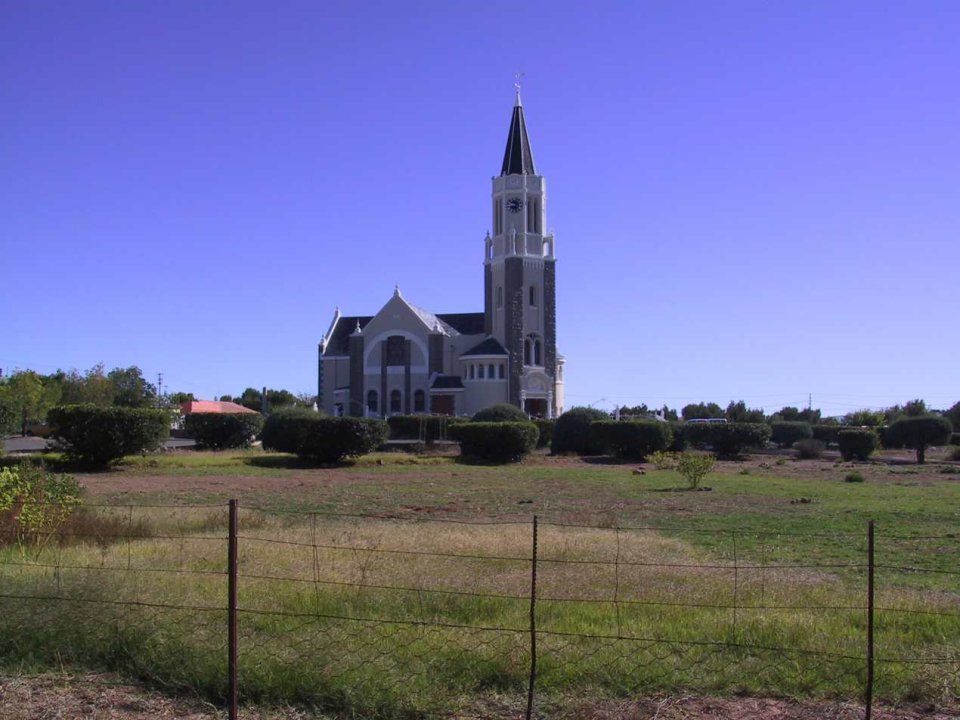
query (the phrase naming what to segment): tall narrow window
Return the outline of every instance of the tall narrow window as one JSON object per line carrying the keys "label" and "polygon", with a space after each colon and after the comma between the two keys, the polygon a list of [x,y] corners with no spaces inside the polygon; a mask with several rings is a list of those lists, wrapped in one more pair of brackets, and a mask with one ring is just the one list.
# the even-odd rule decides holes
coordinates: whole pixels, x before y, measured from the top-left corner
{"label": "tall narrow window", "polygon": [[529,288],[529,305],[534,308],[537,304],[537,294],[535,286],[531,285]]}
{"label": "tall narrow window", "polygon": [[369,390],[367,397],[367,408],[370,413],[376,414],[378,411],[378,396],[376,390]]}
{"label": "tall narrow window", "polygon": [[537,366],[542,366],[541,347],[541,343],[539,339],[534,341],[534,360],[533,364]]}
{"label": "tall narrow window", "polygon": [[501,380],[505,378],[505,368],[504,364],[500,363],[499,368],[498,376]]}
{"label": "tall narrow window", "polygon": [[540,220],[540,203],[539,198],[535,198],[533,202],[533,232],[537,233],[541,233]]}
{"label": "tall narrow window", "polygon": [[481,362],[478,367],[478,378],[483,380],[484,376],[484,366]]}
{"label": "tall narrow window", "polygon": [[529,338],[524,339],[524,360],[527,365],[532,365],[532,353],[531,342]]}
{"label": "tall narrow window", "polygon": [[494,379],[495,377],[495,371],[494,366],[492,363],[488,365],[488,378],[490,379]]}
{"label": "tall narrow window", "polygon": [[401,412],[401,392],[395,389],[391,391],[390,396],[390,411],[393,413],[397,413]]}
{"label": "tall narrow window", "polygon": [[503,304],[503,290],[502,286],[497,286],[496,291],[496,308],[502,308]]}
{"label": "tall narrow window", "polygon": [[424,391],[417,389],[414,394],[414,412],[421,413],[425,411],[425,395]]}
{"label": "tall narrow window", "polygon": [[471,380],[475,379],[475,367],[472,363],[469,367],[469,377]]}

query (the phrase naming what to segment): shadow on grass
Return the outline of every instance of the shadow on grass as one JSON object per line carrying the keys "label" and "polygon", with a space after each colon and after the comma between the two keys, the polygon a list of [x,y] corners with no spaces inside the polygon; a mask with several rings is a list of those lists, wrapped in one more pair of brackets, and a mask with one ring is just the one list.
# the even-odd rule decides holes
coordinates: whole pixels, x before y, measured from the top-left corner
{"label": "shadow on grass", "polygon": [[50,472],[61,473],[107,473],[117,471],[116,467],[111,465],[105,466],[81,462],[58,453],[36,453],[27,455],[11,455],[0,457],[0,468],[8,468],[25,467],[42,468]]}
{"label": "shadow on grass", "polygon": [[585,456],[581,457],[581,461],[588,464],[611,466],[630,465],[635,465],[644,461],[640,459],[635,459],[619,458],[615,456],[603,455]]}
{"label": "shadow on grass", "polygon": [[273,469],[324,469],[344,467],[351,465],[349,461],[330,463],[308,458],[304,458],[294,455],[263,455],[265,456],[244,458],[243,463],[250,466]]}

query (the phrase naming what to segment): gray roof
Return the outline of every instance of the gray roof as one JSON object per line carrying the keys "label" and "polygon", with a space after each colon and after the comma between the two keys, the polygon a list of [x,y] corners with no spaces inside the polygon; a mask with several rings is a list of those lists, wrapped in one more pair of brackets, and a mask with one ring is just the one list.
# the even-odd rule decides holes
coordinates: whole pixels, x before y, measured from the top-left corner
{"label": "gray roof", "polygon": [[324,354],[330,356],[345,356],[349,354],[349,338],[356,328],[358,321],[362,330],[373,318],[373,316],[340,316],[337,320],[331,332]]}
{"label": "gray roof", "polygon": [[443,375],[438,375],[433,381],[430,388],[434,390],[441,389],[463,389],[463,385],[460,376]]}
{"label": "gray roof", "polygon": [[508,353],[501,343],[494,338],[489,337],[480,343],[461,355],[460,357],[481,356],[506,356]]}

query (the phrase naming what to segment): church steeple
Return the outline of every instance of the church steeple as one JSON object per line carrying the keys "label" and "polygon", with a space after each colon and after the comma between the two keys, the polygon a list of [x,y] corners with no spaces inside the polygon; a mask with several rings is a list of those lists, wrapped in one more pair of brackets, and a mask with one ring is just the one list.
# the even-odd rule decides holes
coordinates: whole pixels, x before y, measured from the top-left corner
{"label": "church steeple", "polygon": [[536,175],[532,152],[525,124],[524,115],[518,86],[516,93],[516,100],[513,112],[500,176],[513,175]]}

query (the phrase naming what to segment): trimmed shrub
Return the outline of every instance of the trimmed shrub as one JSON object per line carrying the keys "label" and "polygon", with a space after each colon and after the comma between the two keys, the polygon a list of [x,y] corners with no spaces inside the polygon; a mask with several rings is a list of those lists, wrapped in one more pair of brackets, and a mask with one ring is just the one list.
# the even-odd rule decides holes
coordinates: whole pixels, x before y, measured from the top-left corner
{"label": "trimmed shrub", "polygon": [[849,461],[856,459],[862,461],[867,460],[876,449],[879,443],[878,435],[871,429],[865,428],[851,429],[841,430],[838,436],[838,442],[841,455],[844,460]]}
{"label": "trimmed shrub", "polygon": [[502,403],[486,407],[474,414],[471,420],[475,422],[528,422],[529,419],[526,413],[518,407],[511,404]]}
{"label": "trimmed shrub", "polygon": [[825,425],[821,424],[812,426],[812,434],[813,438],[822,442],[826,445],[837,444],[839,441],[839,431],[845,428],[839,425]]}
{"label": "trimmed shrub", "polygon": [[946,444],[951,437],[953,429],[949,419],[935,415],[913,417],[902,417],[891,424],[885,431],[885,442],[891,447],[905,447],[915,449],[918,464],[924,464],[926,448],[932,445]]}
{"label": "trimmed shrub", "polygon": [[684,428],[684,437],[692,445],[709,445],[719,457],[728,459],[739,456],[744,450],[763,446],[769,438],[771,430],[769,426],[764,423],[687,423]]}
{"label": "trimmed shrub", "polygon": [[452,439],[452,426],[468,422],[466,419],[440,415],[397,415],[388,417],[386,421],[389,427],[391,438],[417,440],[426,443]]}
{"label": "trimmed shrub", "polygon": [[619,458],[625,458],[641,460],[653,452],[666,450],[670,446],[671,432],[667,423],[652,421],[615,421],[606,420],[593,422],[589,430],[596,445],[602,445]]}
{"label": "trimmed shrub", "polygon": [[793,447],[794,443],[800,440],[809,439],[813,437],[813,432],[809,423],[796,421],[770,423],[771,433],[770,439],[781,448],[788,448]]}
{"label": "trimmed shrub", "polygon": [[551,444],[556,420],[538,419],[533,421],[538,428],[539,434],[536,447],[539,448],[546,447]]}
{"label": "trimmed shrub", "polygon": [[460,442],[462,456],[469,458],[489,462],[501,463],[518,462],[536,447],[538,432],[536,425],[528,422],[473,422],[457,426],[456,435]]}
{"label": "trimmed shrub", "polygon": [[48,412],[48,420],[52,433],[68,457],[80,463],[98,467],[104,467],[119,460],[125,455],[140,454],[157,449],[169,435],[170,416],[166,410],[147,408],[113,407],[99,407],[89,404],[54,407]]}
{"label": "trimmed shrub", "polygon": [[184,427],[187,437],[194,439],[200,448],[220,449],[249,447],[251,440],[263,427],[263,417],[258,413],[253,414],[239,413],[191,413],[184,418]]}
{"label": "trimmed shrub", "polygon": [[794,445],[795,450],[799,459],[816,459],[822,457],[827,445],[824,441],[812,438],[797,441]]}
{"label": "trimmed shrub", "polygon": [[555,421],[553,437],[551,443],[551,451],[555,454],[569,452],[580,454],[600,454],[604,449],[593,444],[589,431],[590,425],[596,421],[609,420],[609,414],[593,408],[581,407],[575,407],[565,412]]}
{"label": "trimmed shrub", "polygon": [[389,430],[387,423],[381,420],[349,417],[334,417],[322,415],[306,409],[286,409],[272,414],[265,422],[262,435],[264,449],[294,453],[301,457],[327,463],[332,463],[371,452],[381,445],[387,438]]}
{"label": "trimmed shrub", "polygon": [[671,429],[672,439],[668,449],[671,452],[681,452],[685,450],[689,444],[684,432],[684,422],[673,421],[669,423]]}

